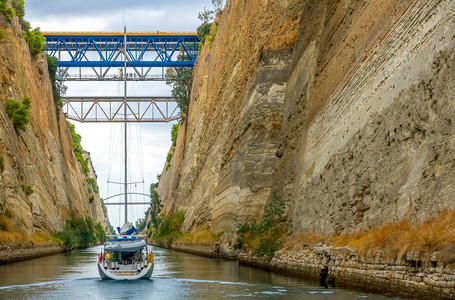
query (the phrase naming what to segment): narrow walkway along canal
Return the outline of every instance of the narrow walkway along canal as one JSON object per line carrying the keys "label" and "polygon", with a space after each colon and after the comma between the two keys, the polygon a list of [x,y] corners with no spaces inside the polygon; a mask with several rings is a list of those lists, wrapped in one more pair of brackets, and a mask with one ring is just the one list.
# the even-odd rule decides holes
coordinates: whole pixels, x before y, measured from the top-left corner
{"label": "narrow walkway along canal", "polygon": [[87,249],[74,251],[66,254],[61,254],[0,266],[0,299],[160,299],[211,299],[230,298],[241,299],[245,298],[276,299],[312,299],[316,300],[325,299],[386,299],[390,297],[334,288],[324,288],[315,283],[303,279],[280,275],[262,270],[238,265],[236,261],[215,260],[164,249],[154,248],[155,258],[155,270],[150,280],[128,281],[101,281],[96,268],[97,255],[100,251],[100,246]]}

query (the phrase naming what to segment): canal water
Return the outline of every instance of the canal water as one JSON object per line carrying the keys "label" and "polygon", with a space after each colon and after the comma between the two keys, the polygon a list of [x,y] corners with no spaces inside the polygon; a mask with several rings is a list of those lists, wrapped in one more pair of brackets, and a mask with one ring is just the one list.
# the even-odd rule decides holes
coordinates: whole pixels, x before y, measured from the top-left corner
{"label": "canal water", "polygon": [[276,274],[262,270],[238,265],[236,261],[215,260],[158,248],[154,248],[155,258],[155,268],[151,280],[127,281],[116,281],[100,280],[96,265],[97,257],[102,247],[93,247],[88,249],[74,251],[70,253],[54,255],[0,266],[0,299],[166,299],[242,299],[246,298],[269,299],[310,299],[314,300],[329,299],[392,299],[390,297],[334,288],[324,288],[316,283],[293,277]]}

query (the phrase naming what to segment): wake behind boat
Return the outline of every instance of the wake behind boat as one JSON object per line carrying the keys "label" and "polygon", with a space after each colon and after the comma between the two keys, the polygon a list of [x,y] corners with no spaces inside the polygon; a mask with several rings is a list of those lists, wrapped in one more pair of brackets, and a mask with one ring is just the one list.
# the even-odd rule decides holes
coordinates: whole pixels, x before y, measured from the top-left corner
{"label": "wake behind boat", "polygon": [[98,264],[97,264],[99,273],[102,279],[125,280],[150,279],[153,272],[154,264],[154,256],[150,246],[146,242],[145,240],[139,238],[145,236],[134,235],[135,229],[133,225],[129,230],[125,231],[119,230],[120,235],[108,237],[116,237],[108,241],[104,244],[104,248],[99,257]]}

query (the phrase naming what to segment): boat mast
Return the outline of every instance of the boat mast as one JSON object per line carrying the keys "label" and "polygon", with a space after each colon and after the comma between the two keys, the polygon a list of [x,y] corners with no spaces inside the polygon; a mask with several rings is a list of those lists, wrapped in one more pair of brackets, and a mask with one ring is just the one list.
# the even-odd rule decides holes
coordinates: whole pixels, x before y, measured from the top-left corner
{"label": "boat mast", "polygon": [[124,70],[123,74],[124,78],[124,98],[123,102],[124,110],[124,192],[125,218],[125,225],[127,221],[127,189],[128,185],[127,180],[127,45],[126,26],[124,26]]}

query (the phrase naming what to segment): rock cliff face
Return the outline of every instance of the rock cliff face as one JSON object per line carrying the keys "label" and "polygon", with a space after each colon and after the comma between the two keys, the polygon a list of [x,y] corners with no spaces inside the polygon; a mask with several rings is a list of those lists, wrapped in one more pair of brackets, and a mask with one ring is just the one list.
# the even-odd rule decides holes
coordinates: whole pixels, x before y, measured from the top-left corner
{"label": "rock cliff face", "polygon": [[[0,214],[10,217],[13,228],[30,234],[37,233],[51,233],[61,230],[65,220],[74,217],[91,217],[95,224],[99,221],[104,225],[108,225],[108,220],[99,198],[90,205],[87,179],[74,155],[71,144],[71,134],[62,111],[57,114],[52,95],[46,60],[43,55],[36,61],[31,58],[27,44],[20,36],[20,25],[15,17],[10,25],[0,14],[0,25],[7,35],[0,42],[0,94],[2,101],[0,108],[0,160],[1,164],[0,197]],[[5,100],[11,97],[20,101],[25,97],[31,97],[30,120],[25,132],[16,132],[5,110]],[[35,192],[27,196],[21,186],[32,185]]]}
{"label": "rock cliff face", "polygon": [[164,213],[180,210],[185,212],[184,231],[210,230],[214,232],[223,231],[226,244],[232,242],[238,223],[261,218],[274,190],[286,202],[288,232],[344,233],[406,218],[423,221],[438,212],[454,209],[455,167],[455,73],[454,69],[455,5],[451,0],[431,1],[418,0],[356,1],[298,1],[228,0],[224,10],[217,20],[219,28],[212,47],[206,45],[201,52],[195,70],[188,118],[179,131],[178,142],[172,165],[162,176],[158,191],[164,204]]}

